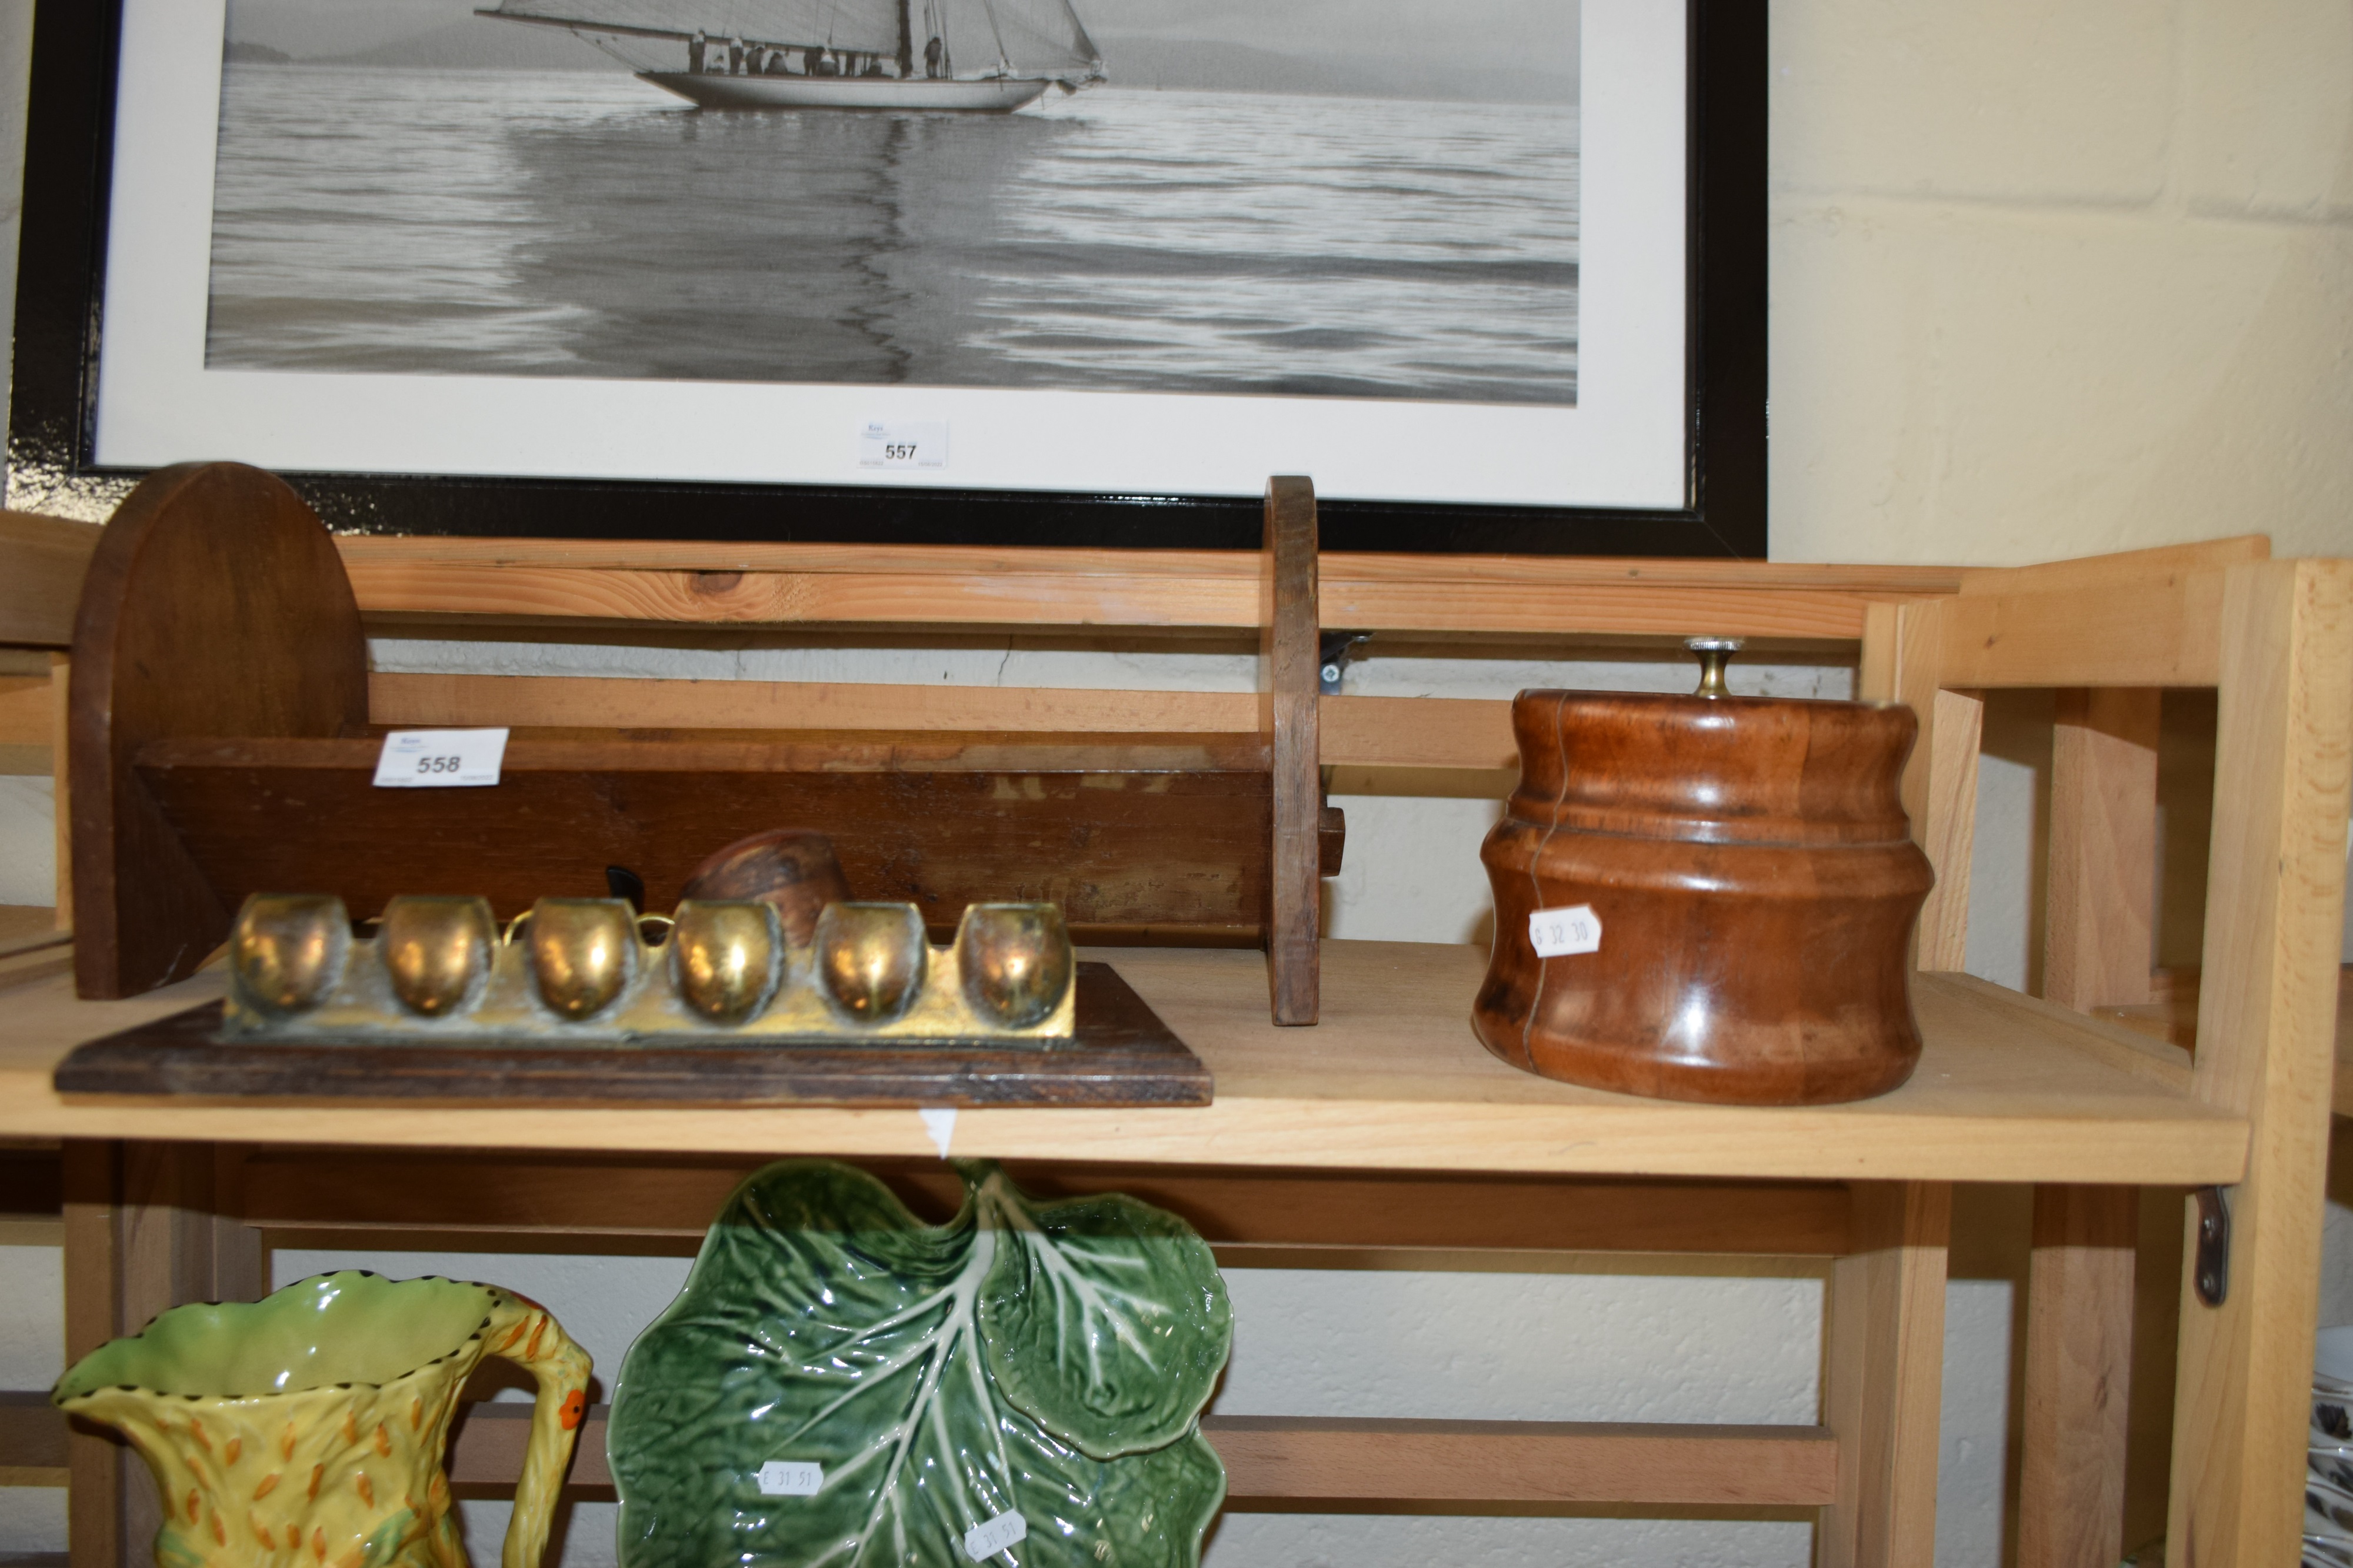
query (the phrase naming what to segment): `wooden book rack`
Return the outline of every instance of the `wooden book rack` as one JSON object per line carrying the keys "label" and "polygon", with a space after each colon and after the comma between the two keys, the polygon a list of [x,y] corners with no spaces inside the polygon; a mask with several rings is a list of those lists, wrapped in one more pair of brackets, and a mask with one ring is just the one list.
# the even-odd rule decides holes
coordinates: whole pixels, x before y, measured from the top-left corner
{"label": "wooden book rack", "polygon": [[189,975],[222,941],[241,901],[253,891],[329,891],[363,915],[397,893],[480,892],[505,919],[546,895],[603,896],[607,866],[627,866],[644,879],[649,909],[668,909],[696,862],[733,838],[772,826],[809,826],[828,834],[857,897],[915,902],[943,941],[970,901],[1052,900],[1080,942],[1259,945],[1268,952],[1274,1021],[1312,1025],[1317,1018],[1318,877],[1336,874],[1344,828],[1318,785],[1315,499],[1305,479],[1270,481],[1263,555],[1261,726],[1255,734],[1009,734],[935,731],[516,731],[492,788],[377,789],[372,782],[384,729],[369,722],[365,637],[341,556],[317,515],[275,476],[243,465],[209,463],[158,470],[137,488],[103,531],[88,574],[74,633],[69,720],[77,985],[85,998],[124,996]]}

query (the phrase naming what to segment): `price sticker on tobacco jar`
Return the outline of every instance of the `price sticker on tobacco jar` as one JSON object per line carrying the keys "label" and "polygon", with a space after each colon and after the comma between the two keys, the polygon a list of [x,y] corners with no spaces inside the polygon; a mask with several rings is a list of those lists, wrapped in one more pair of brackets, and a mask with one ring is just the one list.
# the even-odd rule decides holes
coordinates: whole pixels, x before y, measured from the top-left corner
{"label": "price sticker on tobacco jar", "polygon": [[498,784],[509,731],[505,728],[460,730],[428,730],[395,731],[385,736],[374,780],[375,786],[402,788],[487,786]]}
{"label": "price sticker on tobacco jar", "polygon": [[1026,1539],[1027,1530],[1025,1517],[1017,1510],[1009,1510],[969,1530],[964,1537],[963,1546],[967,1556],[976,1563],[983,1562]]}
{"label": "price sticker on tobacco jar", "polygon": [[1529,918],[1529,936],[1537,956],[1546,958],[1597,952],[1601,942],[1601,923],[1589,904],[1534,911]]}
{"label": "price sticker on tobacco jar", "polygon": [[945,468],[948,461],[948,426],[944,422],[898,422],[869,421],[860,426],[858,439],[858,465],[862,468]]}

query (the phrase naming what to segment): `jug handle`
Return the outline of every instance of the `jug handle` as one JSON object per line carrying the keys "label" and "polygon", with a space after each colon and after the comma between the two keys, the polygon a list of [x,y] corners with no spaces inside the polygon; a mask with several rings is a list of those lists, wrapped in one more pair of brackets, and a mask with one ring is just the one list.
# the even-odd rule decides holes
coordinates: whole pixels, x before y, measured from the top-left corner
{"label": "jug handle", "polygon": [[550,1533],[553,1512],[585,1412],[591,1359],[540,1304],[509,1291],[500,1290],[484,1337],[489,1352],[515,1363],[534,1376],[537,1391],[526,1455],[501,1554],[501,1568],[538,1568]]}

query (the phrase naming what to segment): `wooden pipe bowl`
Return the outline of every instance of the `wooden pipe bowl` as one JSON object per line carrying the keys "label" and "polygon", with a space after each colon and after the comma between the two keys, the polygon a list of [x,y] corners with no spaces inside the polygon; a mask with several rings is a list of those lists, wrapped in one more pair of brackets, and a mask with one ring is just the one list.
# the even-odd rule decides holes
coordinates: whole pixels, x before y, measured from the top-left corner
{"label": "wooden pipe bowl", "polygon": [[[1497,929],[1488,973],[1473,1006],[1474,1031],[1493,1053],[1527,1070],[1586,1086],[1669,1099],[1758,1106],[1839,1102],[1886,1092],[1908,1078],[1921,1051],[1908,992],[1910,933],[1934,874],[1910,836],[1896,788],[1917,729],[1913,712],[1900,705],[1526,690],[1513,704],[1523,779],[1481,852],[1494,890]],[[1530,940],[1531,913],[1588,905],[1602,927],[1598,951],[1541,959]]]}

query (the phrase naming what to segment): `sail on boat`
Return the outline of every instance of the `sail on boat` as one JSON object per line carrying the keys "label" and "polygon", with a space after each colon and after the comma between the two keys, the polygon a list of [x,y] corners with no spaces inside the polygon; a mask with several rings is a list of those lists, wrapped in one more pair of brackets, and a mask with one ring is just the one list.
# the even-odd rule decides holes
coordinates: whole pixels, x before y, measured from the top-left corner
{"label": "sail on boat", "polygon": [[1069,92],[1104,79],[1101,55],[1068,0],[500,0],[476,15],[568,29],[628,65],[640,79],[706,108],[804,108],[902,109],[1008,112],[1029,104],[1057,85]]}

